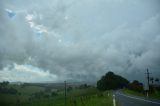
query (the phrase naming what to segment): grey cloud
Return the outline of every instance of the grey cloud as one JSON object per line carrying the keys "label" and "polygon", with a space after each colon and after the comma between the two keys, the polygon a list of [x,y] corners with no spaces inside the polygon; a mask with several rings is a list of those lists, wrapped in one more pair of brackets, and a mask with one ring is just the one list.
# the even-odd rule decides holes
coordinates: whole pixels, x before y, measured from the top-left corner
{"label": "grey cloud", "polygon": [[[160,68],[160,46],[160,32],[159,28],[160,24],[160,9],[157,0],[152,1],[146,0],[139,1],[137,0],[133,1],[119,0],[94,0],[96,1],[88,0],[76,1],[55,0],[46,2],[45,0],[37,1],[28,0],[24,2],[18,0],[10,1],[4,0],[6,1],[1,1],[0,13],[2,14],[0,17],[2,24],[0,24],[0,70],[2,70],[9,65],[13,68],[13,64],[29,64],[35,67],[37,67],[43,70],[49,70],[52,74],[57,75],[60,79],[58,80],[66,79],[84,81],[84,80],[91,81],[95,81],[108,71],[113,71],[126,77],[132,81],[136,76],[139,80],[145,80],[141,77],[144,76],[145,70],[147,68],[151,69],[155,76],[160,76],[159,70]],[[35,25],[40,25],[46,28],[47,32],[42,33],[42,38],[37,41],[34,31],[30,26],[26,18],[27,14],[30,14],[34,16],[33,21]],[[5,8],[11,9],[16,12],[17,16],[13,19],[9,19],[5,12]]]}

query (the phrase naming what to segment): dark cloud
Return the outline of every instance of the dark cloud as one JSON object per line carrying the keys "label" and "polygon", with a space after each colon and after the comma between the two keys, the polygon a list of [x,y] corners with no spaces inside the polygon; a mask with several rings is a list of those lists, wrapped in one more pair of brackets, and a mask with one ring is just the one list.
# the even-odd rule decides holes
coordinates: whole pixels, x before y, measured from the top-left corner
{"label": "dark cloud", "polygon": [[[97,0],[93,1],[89,0],[76,1],[68,0],[53,0],[49,1],[41,0],[34,1],[30,0],[26,1],[13,0],[15,1],[2,0],[0,4],[0,17],[1,21],[0,28],[0,70],[3,71],[9,68],[13,71],[17,69],[16,67],[20,67],[24,66],[26,70],[28,70],[26,65],[31,65],[33,69],[38,70],[43,73],[42,71],[55,75],[53,80],[60,81],[65,80],[63,79],[82,81],[95,81],[108,71],[113,71],[131,80],[135,79],[144,80],[145,71],[148,67],[152,72],[154,77],[160,76],[159,68],[160,69],[160,30],[159,31],[160,23],[160,8],[158,7],[159,1],[157,0],[152,1],[146,0],[139,1],[139,0],[130,1],[124,0]],[[6,14],[6,9],[11,10],[17,14],[12,19]],[[8,77],[7,74],[0,73],[0,76]],[[37,33],[41,33],[41,37],[37,37]],[[4,80],[2,77],[0,80]]]}

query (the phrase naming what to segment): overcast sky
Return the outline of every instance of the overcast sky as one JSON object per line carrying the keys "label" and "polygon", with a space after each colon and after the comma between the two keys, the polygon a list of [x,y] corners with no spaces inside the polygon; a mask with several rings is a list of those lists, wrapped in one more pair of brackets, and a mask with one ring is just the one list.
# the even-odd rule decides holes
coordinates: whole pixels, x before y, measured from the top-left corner
{"label": "overcast sky", "polygon": [[65,80],[82,81],[96,81],[103,75],[109,71],[112,71],[123,76],[128,79],[131,80],[137,79],[143,81],[145,78],[145,72],[148,67],[153,77],[160,77],[160,0],[0,0],[0,76],[0,80],[33,82],[46,81],[60,82]]}

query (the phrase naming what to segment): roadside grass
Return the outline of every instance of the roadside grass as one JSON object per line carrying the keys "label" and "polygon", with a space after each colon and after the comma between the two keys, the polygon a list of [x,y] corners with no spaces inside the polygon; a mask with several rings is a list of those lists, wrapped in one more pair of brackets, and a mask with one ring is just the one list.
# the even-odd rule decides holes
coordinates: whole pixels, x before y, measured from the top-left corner
{"label": "roadside grass", "polygon": [[127,94],[131,94],[132,95],[145,97],[146,95],[144,93],[140,93],[132,90],[127,89],[123,89],[123,92]]}
{"label": "roadside grass", "polygon": [[[134,96],[139,96],[147,98],[145,93],[142,92],[142,93],[131,90],[127,89],[123,89],[123,92],[127,94],[136,95]],[[156,91],[153,93],[149,93],[149,98],[152,99],[156,99],[160,100],[160,91]]]}
{"label": "roadside grass", "polygon": [[[101,92],[95,89],[83,89],[79,90],[76,90],[69,94],[68,93],[66,104],[68,106],[113,106],[112,97],[112,93],[111,91]],[[39,101],[35,101],[31,103],[25,104],[27,105],[22,105],[25,106],[53,106],[51,105],[56,106],[64,106],[64,96],[61,96],[61,97],[53,99],[43,100]]]}
{"label": "roadside grass", "polygon": [[22,95],[18,95],[6,94],[0,94],[0,105],[3,106],[14,106],[18,104],[23,103],[27,101],[28,101],[28,96],[24,95],[26,96]]}
{"label": "roadside grass", "polygon": [[[0,106],[64,106],[64,90],[62,89],[51,89],[54,91],[57,93],[58,93],[58,95],[54,97],[45,98],[35,99],[30,99],[31,95],[32,95],[37,92],[41,91],[46,92],[45,89],[45,87],[33,85],[24,87],[16,85],[13,85],[9,87],[15,88],[18,92],[17,94],[0,94]],[[109,91],[101,92],[95,88],[93,86],[92,88],[78,89],[74,89],[70,91],[67,92],[67,96],[66,101],[67,106],[113,106],[112,95],[112,91]],[[119,102],[117,100],[116,102],[117,106],[120,106]]]}
{"label": "roadside grass", "polygon": [[160,91],[156,91],[153,93],[149,94],[151,97],[152,98],[160,100]]}

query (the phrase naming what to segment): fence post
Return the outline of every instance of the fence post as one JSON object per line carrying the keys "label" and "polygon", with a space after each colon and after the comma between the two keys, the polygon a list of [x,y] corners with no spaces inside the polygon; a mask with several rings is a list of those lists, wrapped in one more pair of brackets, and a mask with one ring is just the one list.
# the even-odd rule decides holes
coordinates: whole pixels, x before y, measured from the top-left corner
{"label": "fence post", "polygon": [[113,94],[113,106],[116,106],[115,94],[114,96]]}

